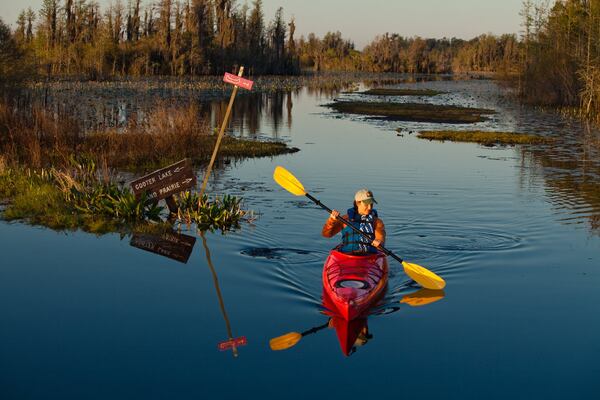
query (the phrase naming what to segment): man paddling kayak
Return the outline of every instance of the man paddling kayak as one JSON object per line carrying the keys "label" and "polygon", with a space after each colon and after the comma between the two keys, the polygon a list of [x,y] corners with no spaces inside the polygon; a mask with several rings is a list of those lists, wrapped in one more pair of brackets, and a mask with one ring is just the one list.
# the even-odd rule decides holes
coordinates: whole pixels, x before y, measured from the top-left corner
{"label": "man paddling kayak", "polygon": [[343,217],[349,221],[363,232],[369,235],[371,241],[356,232],[337,219],[340,214],[337,210],[332,210],[330,216],[324,225],[322,231],[323,236],[329,238],[334,236],[341,231],[342,235],[342,242],[339,247],[339,251],[350,254],[370,254],[377,253],[377,247],[384,244],[386,235],[383,221],[378,217],[377,212],[373,207],[373,203],[377,204],[371,191],[367,189],[362,189],[356,192],[354,199],[354,204]]}

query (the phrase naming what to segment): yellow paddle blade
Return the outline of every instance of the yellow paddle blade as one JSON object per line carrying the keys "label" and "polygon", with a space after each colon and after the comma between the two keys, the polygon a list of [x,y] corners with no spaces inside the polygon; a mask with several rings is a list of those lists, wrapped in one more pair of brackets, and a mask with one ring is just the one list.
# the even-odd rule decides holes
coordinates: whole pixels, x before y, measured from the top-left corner
{"label": "yellow paddle blade", "polygon": [[287,349],[295,345],[302,337],[301,333],[292,332],[281,336],[271,339],[269,343],[271,350],[278,351]]}
{"label": "yellow paddle blade", "polygon": [[407,304],[413,307],[424,306],[435,302],[440,300],[444,298],[445,294],[443,290],[435,290],[423,288],[415,292],[406,295],[400,300],[400,304],[401,303]]}
{"label": "yellow paddle blade", "polygon": [[306,192],[303,186],[299,180],[292,174],[284,168],[280,166],[277,166],[274,171],[273,177],[276,182],[285,189],[293,194],[297,196],[302,196],[306,194]]}
{"label": "yellow paddle blade", "polygon": [[403,261],[402,264],[404,268],[405,273],[411,278],[425,288],[435,290],[439,290],[444,288],[446,284],[444,280],[440,277],[434,273],[416,264],[410,263]]}

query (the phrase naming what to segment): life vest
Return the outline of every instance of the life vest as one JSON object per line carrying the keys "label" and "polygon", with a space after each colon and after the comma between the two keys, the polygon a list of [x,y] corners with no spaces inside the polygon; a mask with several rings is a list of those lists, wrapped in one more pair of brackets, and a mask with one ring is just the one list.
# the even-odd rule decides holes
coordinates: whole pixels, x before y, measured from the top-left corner
{"label": "life vest", "polygon": [[345,226],[341,231],[342,237],[342,243],[339,248],[341,252],[348,253],[377,253],[377,249],[369,244],[375,239],[375,222],[378,216],[377,211],[372,209],[369,214],[364,216],[359,214],[354,208],[350,208],[347,213],[349,222],[363,232],[369,235],[370,239],[367,238],[357,233],[351,228],[349,226]]}

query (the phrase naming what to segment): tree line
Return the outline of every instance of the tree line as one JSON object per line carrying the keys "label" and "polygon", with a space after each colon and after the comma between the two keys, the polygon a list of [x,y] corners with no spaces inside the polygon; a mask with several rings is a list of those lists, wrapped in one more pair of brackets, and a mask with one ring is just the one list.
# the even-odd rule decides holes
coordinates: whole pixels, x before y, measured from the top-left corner
{"label": "tree line", "polygon": [[343,38],[340,32],[329,32],[321,40],[311,33],[306,40],[302,37],[298,42],[300,62],[303,68],[311,68],[316,71],[331,70],[407,73],[423,73],[428,74],[443,73],[482,72],[517,72],[520,54],[520,44],[516,36],[507,34],[498,37],[485,34],[468,41],[454,38],[426,39],[419,37],[404,37],[397,34],[386,34],[378,36],[360,52],[355,49],[351,41]]}
{"label": "tree line", "polygon": [[288,22],[284,20],[282,8],[278,9],[272,20],[266,25],[261,0],[254,0],[250,7],[232,0],[159,0],[142,4],[142,0],[129,0],[126,6],[119,0],[102,11],[97,2],[90,0],[45,0],[37,13],[30,8],[20,13],[13,36],[18,47],[29,54],[40,72],[47,75],[83,75],[93,79],[111,76],[173,75],[178,76],[219,74],[244,64],[250,74],[298,74],[303,69],[322,71],[332,70],[413,73],[444,73],[474,71],[496,71],[502,68],[509,70],[517,64],[518,42],[514,35],[483,35],[472,40],[407,38],[396,34],[385,34],[374,39],[362,52],[356,50],[353,42],[343,38],[341,32],[330,32],[320,38],[313,34],[297,39],[295,35],[296,23],[293,18]]}
{"label": "tree line", "polygon": [[296,23],[293,18],[287,22],[280,7],[270,22],[266,24],[261,0],[241,5],[235,0],[159,0],[142,4],[142,0],[129,0],[126,6],[119,0],[102,11],[94,0],[44,0],[41,10],[36,13],[30,8],[20,14],[14,32],[0,20],[0,81],[37,72],[49,75],[82,75],[93,79],[112,76],[174,75],[179,76],[218,74],[244,64],[249,74],[299,74],[303,70],[426,73],[494,72],[513,77],[523,99],[531,103],[574,107],[583,115],[600,123],[600,0],[555,0],[552,5],[546,1],[524,0],[521,14],[523,30],[520,38],[510,34],[498,36],[485,34],[470,40],[451,38],[431,39],[386,33],[377,37],[361,51],[356,50],[353,42],[338,32],[329,32],[321,38],[312,33],[305,37],[295,38]]}
{"label": "tree line", "polygon": [[270,23],[266,24],[261,0],[254,0],[251,7],[237,5],[235,0],[160,0],[143,4],[141,0],[129,0],[126,6],[119,0],[102,11],[97,2],[88,0],[44,0],[41,9],[37,14],[30,8],[20,13],[14,35],[15,42],[22,48],[32,54],[41,72],[50,75],[82,74],[92,78],[111,76],[172,75],[176,76],[218,74],[244,64],[251,74],[294,74],[299,72],[298,58],[293,51],[295,20],[284,21],[282,8],[278,10]]}
{"label": "tree line", "polygon": [[539,104],[574,107],[584,116],[600,124],[600,0],[567,0],[557,1],[551,6],[530,0],[524,0],[522,14],[524,28],[522,78],[519,83],[521,95],[527,101]]}

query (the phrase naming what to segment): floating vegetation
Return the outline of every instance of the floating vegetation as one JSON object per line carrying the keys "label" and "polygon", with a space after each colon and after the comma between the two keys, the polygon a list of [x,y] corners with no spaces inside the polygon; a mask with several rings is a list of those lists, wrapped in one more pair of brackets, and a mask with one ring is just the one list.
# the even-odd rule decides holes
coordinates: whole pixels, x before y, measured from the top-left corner
{"label": "floating vegetation", "polygon": [[[30,170],[5,168],[0,171],[0,198],[7,205],[2,214],[2,218],[9,221],[22,220],[34,225],[41,225],[57,230],[66,230],[81,229],[88,232],[96,233],[121,232],[125,230],[148,231],[144,227],[149,221],[162,225],[163,207],[143,196],[137,198],[128,187],[116,183],[100,173],[93,162],[88,161],[80,163],[73,161],[71,169],[58,170],[53,168],[36,171]],[[205,195],[200,202],[196,194],[184,191],[179,197],[179,216],[182,221],[197,224],[200,230],[227,230],[237,228],[242,220],[253,220],[253,214],[242,209],[240,198],[226,195],[211,202]]]}
{"label": "floating vegetation", "polygon": [[505,145],[528,144],[541,144],[550,142],[551,139],[536,135],[509,132],[483,131],[446,131],[423,131],[418,134],[417,137],[430,140],[462,142],[473,142],[485,145],[493,145],[498,144]]}
{"label": "floating vegetation", "polygon": [[484,120],[483,114],[494,114],[495,111],[487,109],[473,108],[422,103],[403,103],[381,102],[338,101],[327,105],[327,106],[339,112],[380,117],[390,120],[441,123],[455,123],[455,124],[480,122]]}
{"label": "floating vegetation", "polygon": [[376,88],[360,93],[366,95],[395,96],[434,96],[445,93],[445,92],[428,89],[416,90],[418,89],[406,89],[384,88]]}
{"label": "floating vegetation", "polygon": [[[149,92],[163,97],[177,94],[183,91],[183,97],[189,97],[190,92],[202,91],[216,94],[220,92],[226,96],[231,92],[232,86],[223,82],[223,75],[213,76],[179,77],[166,76],[154,77],[132,77],[122,78],[116,77],[99,81],[90,80],[73,77],[65,77],[48,81],[33,81],[28,84],[28,88],[33,91],[42,92],[49,90],[51,94],[65,93],[104,92],[126,92],[143,94]],[[253,92],[275,92],[283,90],[297,90],[303,88],[339,90],[355,87],[357,81],[369,85],[375,85],[396,84],[402,82],[410,82],[416,80],[414,76],[397,73],[390,73],[386,74],[361,72],[321,72],[319,73],[307,73],[296,76],[282,76],[272,75],[248,77],[254,81]]]}

